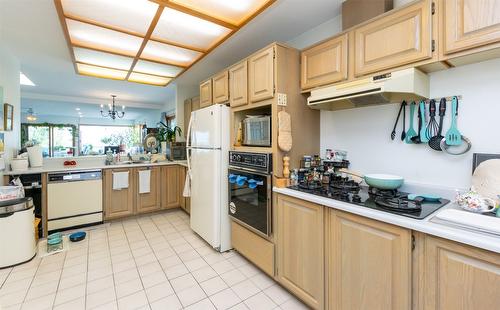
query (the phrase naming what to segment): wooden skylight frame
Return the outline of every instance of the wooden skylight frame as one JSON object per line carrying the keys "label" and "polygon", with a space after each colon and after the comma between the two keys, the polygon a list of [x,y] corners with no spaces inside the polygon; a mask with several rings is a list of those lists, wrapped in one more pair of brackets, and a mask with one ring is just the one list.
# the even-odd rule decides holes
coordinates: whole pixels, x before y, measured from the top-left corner
{"label": "wooden skylight frame", "polygon": [[[255,0],[255,3],[261,3],[254,12],[249,15],[238,23],[233,23],[183,5],[167,0],[148,0],[158,6],[146,32],[142,33],[100,21],[93,20],[85,17],[65,12],[63,3],[68,0],[54,0],[54,2],[76,73],[96,77],[109,78],[104,75],[94,74],[87,74],[80,72],[78,68],[79,64],[98,67],[103,70],[108,69],[112,70],[127,71],[125,78],[120,80],[159,86],[166,86],[230,37],[245,25],[275,2],[277,0]],[[167,9],[183,13],[194,17],[205,23],[208,22],[215,25],[217,29],[224,29],[221,35],[215,38],[210,46],[201,48],[155,36],[153,34],[163,13]],[[125,52],[92,44],[87,42],[82,43],[72,39],[72,34],[68,26],[70,20],[72,25],[77,24],[109,34],[115,33],[119,36],[130,37],[132,42],[142,41],[137,51]],[[132,61],[129,70],[103,65],[99,65],[78,60],[75,55],[75,48],[83,49],[127,58]],[[136,71],[135,66],[140,61],[146,61],[153,64],[172,66],[176,67],[177,74],[168,76],[156,73]],[[145,57],[143,53],[149,41],[165,49],[169,49],[175,52],[160,55],[171,55],[171,59],[178,57],[183,61],[167,60],[160,57]],[[154,80],[158,81],[164,78],[165,84],[137,82],[128,80],[133,73],[137,73],[141,75],[148,75]],[[170,27],[165,31],[169,33]],[[149,55],[153,48],[150,47]],[[173,28],[174,35],[177,34]]]}

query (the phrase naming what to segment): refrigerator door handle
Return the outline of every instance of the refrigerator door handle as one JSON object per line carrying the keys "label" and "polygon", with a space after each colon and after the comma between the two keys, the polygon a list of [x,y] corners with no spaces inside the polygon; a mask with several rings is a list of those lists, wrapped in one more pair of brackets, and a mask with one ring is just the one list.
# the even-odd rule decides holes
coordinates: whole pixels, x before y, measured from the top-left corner
{"label": "refrigerator door handle", "polygon": [[187,132],[186,138],[187,138],[186,148],[187,146],[188,148],[192,145],[191,140],[192,122],[194,115],[194,113],[191,113],[191,116],[189,120]]}

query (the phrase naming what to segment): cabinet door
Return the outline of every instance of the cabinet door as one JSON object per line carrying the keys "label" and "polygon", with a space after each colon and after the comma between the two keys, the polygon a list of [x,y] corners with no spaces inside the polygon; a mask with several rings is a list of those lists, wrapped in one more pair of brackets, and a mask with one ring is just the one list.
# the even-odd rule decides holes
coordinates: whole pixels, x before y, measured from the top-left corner
{"label": "cabinet door", "polygon": [[329,309],[341,310],[345,309],[388,310],[411,309],[411,232],[406,229],[358,216],[330,209],[327,238],[328,252]]}
{"label": "cabinet door", "polygon": [[150,167],[149,170],[151,171],[150,180],[150,193],[139,193],[140,186],[140,182],[139,175],[140,171],[147,170],[149,168],[139,168],[135,170],[136,184],[136,197],[137,213],[151,212],[152,211],[160,210],[161,206],[160,199],[160,193],[159,189],[160,181],[160,167]]}
{"label": "cabinet door", "polygon": [[248,62],[249,70],[248,79],[249,77],[249,98],[251,102],[255,102],[274,97],[274,46],[269,48],[249,58]]}
{"label": "cabinet door", "polygon": [[449,54],[493,43],[500,42],[500,1],[496,0],[447,0],[442,2],[441,16],[444,20],[444,26],[442,30],[444,45],[444,54]]}
{"label": "cabinet door", "polygon": [[367,74],[389,69],[427,59],[432,57],[431,5],[430,0],[424,0],[399,10],[360,27],[354,30],[354,57],[355,65],[354,72],[355,76],[361,76]]}
{"label": "cabinet door", "polygon": [[187,139],[187,134],[190,117],[192,110],[192,99],[186,99],[184,102],[184,118],[183,133],[185,138]]}
{"label": "cabinet door", "polygon": [[212,105],[213,101],[212,100],[212,80],[210,79],[200,84],[200,108],[203,108]]}
{"label": "cabinet door", "polygon": [[426,235],[425,240],[426,266],[425,275],[425,309],[434,310],[444,309],[465,310],[490,309],[500,309],[500,254],[486,251],[450,241]]}
{"label": "cabinet door", "polygon": [[347,59],[348,36],[349,35],[345,34],[329,40],[306,50],[301,53],[301,89],[307,89],[344,80],[347,78]]}
{"label": "cabinet door", "polygon": [[212,78],[213,88],[213,102],[216,103],[223,103],[228,101],[229,99],[229,78],[228,71],[224,71],[219,74],[215,76]]}
{"label": "cabinet door", "polygon": [[166,209],[180,207],[179,192],[179,170],[178,166],[171,165],[173,166],[167,166],[161,167],[161,172],[162,186],[161,193],[162,209]]}
{"label": "cabinet door", "polygon": [[230,97],[230,106],[233,107],[244,105],[248,103],[247,84],[248,80],[247,69],[247,62],[248,61],[244,60],[229,69],[229,73]]}
{"label": "cabinet door", "polygon": [[[134,184],[133,169],[126,169],[108,169],[104,170],[104,206],[105,218],[106,220],[133,215],[134,213],[134,203],[135,199],[134,190],[135,186]],[[113,190],[113,172],[129,172],[129,188],[118,190]]]}
{"label": "cabinet door", "polygon": [[277,278],[280,283],[299,297],[309,305],[316,309],[324,309],[324,207],[308,202],[287,196],[279,195],[277,199],[277,233],[276,237],[277,257]]}

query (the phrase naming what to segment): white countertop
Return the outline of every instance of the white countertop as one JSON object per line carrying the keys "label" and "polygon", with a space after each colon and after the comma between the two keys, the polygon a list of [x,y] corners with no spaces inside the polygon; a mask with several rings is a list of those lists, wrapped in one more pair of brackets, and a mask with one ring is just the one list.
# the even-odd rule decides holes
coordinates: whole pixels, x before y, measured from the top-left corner
{"label": "white countertop", "polygon": [[[468,230],[451,227],[437,223],[429,222],[433,215],[421,220],[414,219],[386,212],[371,209],[347,203],[294,190],[286,188],[280,188],[274,187],[273,191],[277,193],[283,194],[308,201],[313,203],[363,216],[376,220],[407,228],[413,230],[443,238],[466,244],[491,251],[500,253],[500,237],[496,237],[492,235],[476,233]],[[451,204],[445,208],[454,206]]]}
{"label": "white countertop", "polygon": [[16,175],[31,174],[53,172],[76,171],[84,170],[103,169],[130,168],[142,167],[149,166],[153,166],[176,165],[187,166],[187,163],[184,159],[179,161],[166,161],[154,163],[123,164],[107,165],[103,164],[78,164],[75,166],[60,166],[44,167],[30,168],[26,170],[11,171],[4,171],[3,175]]}

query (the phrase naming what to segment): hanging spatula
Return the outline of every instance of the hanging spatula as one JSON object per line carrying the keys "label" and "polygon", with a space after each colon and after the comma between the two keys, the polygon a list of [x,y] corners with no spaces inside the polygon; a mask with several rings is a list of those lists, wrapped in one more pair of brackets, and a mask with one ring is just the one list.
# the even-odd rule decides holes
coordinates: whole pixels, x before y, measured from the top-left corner
{"label": "hanging spatula", "polygon": [[409,144],[413,143],[412,138],[416,137],[417,135],[417,133],[414,128],[413,123],[416,106],[416,103],[414,102],[413,101],[410,105],[410,122],[408,131],[406,133],[406,138],[405,142]]}
{"label": "hanging spatula", "polygon": [[451,125],[449,129],[446,134],[446,144],[449,145],[460,145],[462,142],[461,134],[457,127],[458,104],[458,99],[455,95],[452,99],[452,120]]}
{"label": "hanging spatula", "polygon": [[429,138],[427,135],[427,127],[425,117],[425,101],[423,100],[421,100],[419,104],[420,107],[419,112],[420,110],[420,114],[422,125],[420,132],[420,142],[423,143],[428,143],[429,139]]}
{"label": "hanging spatula", "polygon": [[437,151],[442,151],[441,147],[440,146],[441,141],[444,137],[442,136],[443,122],[446,110],[446,98],[441,98],[439,106],[439,120],[438,133],[429,140],[429,146],[433,149]]}

